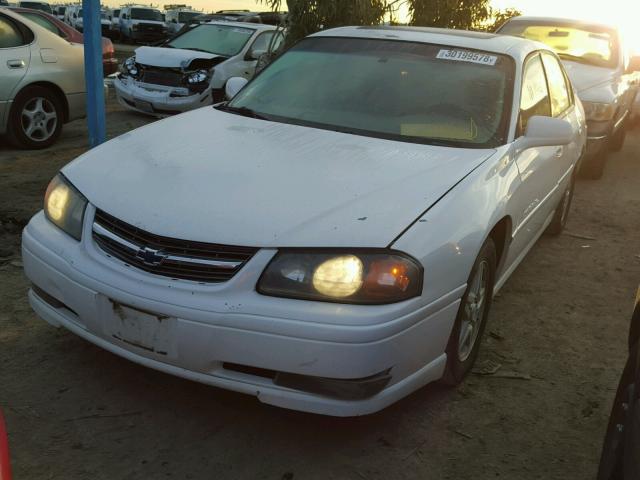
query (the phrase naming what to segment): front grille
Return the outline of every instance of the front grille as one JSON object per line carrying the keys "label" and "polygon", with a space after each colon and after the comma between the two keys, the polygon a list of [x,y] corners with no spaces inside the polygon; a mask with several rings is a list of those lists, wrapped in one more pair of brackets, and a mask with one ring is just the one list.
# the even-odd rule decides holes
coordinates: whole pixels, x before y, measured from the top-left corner
{"label": "front grille", "polygon": [[181,73],[168,70],[162,70],[144,69],[140,80],[145,83],[156,85],[169,86],[183,86],[183,74]]}
{"label": "front grille", "polygon": [[183,240],[165,237],[150,233],[126,223],[98,209],[93,224],[93,240],[103,251],[128,265],[150,273],[175,279],[181,279],[207,283],[215,283],[224,282],[232,278],[253,256],[257,252],[258,248],[230,246]]}
{"label": "front grille", "polygon": [[161,33],[163,29],[163,25],[153,24],[139,23],[138,26],[138,30],[148,32],[154,32]]}

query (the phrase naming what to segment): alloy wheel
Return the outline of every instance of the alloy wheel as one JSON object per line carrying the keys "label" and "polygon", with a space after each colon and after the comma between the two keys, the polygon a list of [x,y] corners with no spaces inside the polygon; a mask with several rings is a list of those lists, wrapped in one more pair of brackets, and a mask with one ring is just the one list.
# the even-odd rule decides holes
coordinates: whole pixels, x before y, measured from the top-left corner
{"label": "alloy wheel", "polygon": [[489,290],[490,270],[488,261],[484,260],[478,266],[471,282],[470,287],[464,302],[464,311],[460,329],[458,345],[458,357],[461,362],[465,362],[471,355],[478,340],[487,303],[487,295]]}
{"label": "alloy wheel", "polygon": [[43,97],[34,97],[25,104],[21,114],[21,123],[24,134],[32,141],[41,142],[46,141],[54,135],[58,122],[58,116],[54,105],[52,101]]}

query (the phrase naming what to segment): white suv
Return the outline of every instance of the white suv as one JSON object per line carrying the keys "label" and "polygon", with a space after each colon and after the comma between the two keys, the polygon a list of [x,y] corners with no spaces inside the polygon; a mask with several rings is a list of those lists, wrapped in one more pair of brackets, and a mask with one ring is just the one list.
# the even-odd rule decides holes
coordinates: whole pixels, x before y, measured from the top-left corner
{"label": "white suv", "polygon": [[197,11],[183,8],[179,8],[166,11],[165,19],[168,35],[176,35],[182,28],[184,25],[194,18],[203,14]]}
{"label": "white suv", "polygon": [[165,38],[167,31],[162,13],[158,9],[145,6],[126,6],[121,9],[119,17],[120,30],[122,41],[141,42],[156,42]]}

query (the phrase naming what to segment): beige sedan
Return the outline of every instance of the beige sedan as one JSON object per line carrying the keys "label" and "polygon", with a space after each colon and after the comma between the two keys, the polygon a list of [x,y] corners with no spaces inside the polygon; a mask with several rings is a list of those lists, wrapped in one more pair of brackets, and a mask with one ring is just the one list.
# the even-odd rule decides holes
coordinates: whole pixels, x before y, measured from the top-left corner
{"label": "beige sedan", "polygon": [[86,93],[84,75],[83,47],[72,44],[7,8],[0,7],[0,135],[6,135],[10,141],[19,147],[32,149],[47,148],[59,137],[64,123],[85,116]]}

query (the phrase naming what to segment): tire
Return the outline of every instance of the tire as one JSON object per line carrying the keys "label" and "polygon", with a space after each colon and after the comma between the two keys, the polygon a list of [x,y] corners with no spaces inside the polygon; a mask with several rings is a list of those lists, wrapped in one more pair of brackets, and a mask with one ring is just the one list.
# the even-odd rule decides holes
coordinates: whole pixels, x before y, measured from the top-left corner
{"label": "tire", "polygon": [[609,146],[608,148],[608,141],[598,153],[584,160],[580,170],[580,176],[587,179],[596,180],[602,178],[607,160],[608,160],[608,154]]}
{"label": "tire", "polygon": [[[447,362],[441,383],[450,386],[457,386],[471,370],[477,358],[483,334],[491,307],[497,262],[496,248],[492,239],[488,238],[483,245],[470,273],[466,290],[463,296],[446,350],[447,356]],[[480,302],[472,301],[480,296]],[[465,332],[463,337],[463,328]],[[463,338],[467,339],[462,342]]]}
{"label": "tire", "polygon": [[609,147],[610,151],[614,152],[618,152],[622,150],[625,142],[627,131],[627,122],[620,126],[618,130],[612,137],[610,141]]}
{"label": "tire", "polygon": [[8,129],[8,137],[17,147],[27,149],[40,149],[47,148],[55,142],[61,133],[64,118],[62,101],[49,89],[39,86],[31,86],[26,88],[16,96],[9,114]]}
{"label": "tire", "polygon": [[575,189],[575,177],[572,175],[570,182],[564,192],[556,210],[553,218],[546,231],[547,234],[555,236],[560,235],[566,226]]}

